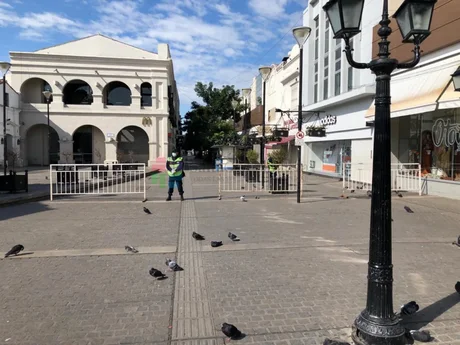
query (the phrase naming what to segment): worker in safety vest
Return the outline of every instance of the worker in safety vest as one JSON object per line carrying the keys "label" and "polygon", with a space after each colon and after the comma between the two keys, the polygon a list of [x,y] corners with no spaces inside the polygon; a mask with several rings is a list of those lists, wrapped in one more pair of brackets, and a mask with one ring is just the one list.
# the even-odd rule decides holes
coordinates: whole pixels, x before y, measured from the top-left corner
{"label": "worker in safety vest", "polygon": [[177,186],[181,201],[185,200],[184,199],[183,194],[184,194],[183,187],[183,182],[182,180],[185,176],[184,169],[184,165],[183,158],[174,150],[172,153],[171,157],[168,157],[166,167],[169,176],[168,191],[168,197],[165,201],[170,201],[174,190],[174,184],[177,184]]}
{"label": "worker in safety vest", "polygon": [[277,166],[273,164],[273,159],[270,155],[267,160],[267,165],[269,169],[270,177],[270,181],[272,184],[275,178],[276,180],[277,174],[276,169],[277,171]]}

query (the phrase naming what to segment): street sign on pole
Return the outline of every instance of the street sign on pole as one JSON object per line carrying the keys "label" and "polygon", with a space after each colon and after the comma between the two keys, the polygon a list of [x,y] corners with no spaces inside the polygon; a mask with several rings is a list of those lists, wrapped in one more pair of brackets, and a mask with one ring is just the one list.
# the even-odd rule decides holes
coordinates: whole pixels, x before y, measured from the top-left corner
{"label": "street sign on pole", "polygon": [[303,132],[302,131],[298,131],[295,136],[295,146],[302,146],[304,143],[304,136],[305,136]]}

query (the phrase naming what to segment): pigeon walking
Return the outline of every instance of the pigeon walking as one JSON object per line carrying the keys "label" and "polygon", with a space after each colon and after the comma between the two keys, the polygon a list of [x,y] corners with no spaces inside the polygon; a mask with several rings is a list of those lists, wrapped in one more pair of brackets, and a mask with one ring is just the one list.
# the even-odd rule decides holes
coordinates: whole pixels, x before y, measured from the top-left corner
{"label": "pigeon walking", "polygon": [[230,339],[237,339],[241,337],[242,335],[241,331],[237,329],[234,325],[226,323],[223,323],[221,329],[224,335],[228,337]]}
{"label": "pigeon walking", "polygon": [[205,240],[205,237],[195,232],[194,233],[193,231],[192,236],[195,240]]}
{"label": "pigeon walking", "polygon": [[411,301],[401,306],[401,309],[400,314],[403,315],[412,315],[416,313],[419,309],[419,305],[414,301]]}
{"label": "pigeon walking", "polygon": [[240,200],[244,202],[248,202],[247,201],[244,195],[240,197]]}
{"label": "pigeon walking", "polygon": [[219,194],[218,199],[219,200],[223,199],[222,198]]}
{"label": "pigeon walking", "polygon": [[404,208],[406,211],[406,212],[410,213],[414,213],[413,210],[411,210],[408,206],[404,206]]}
{"label": "pigeon walking", "polygon": [[147,214],[151,214],[150,210],[148,208],[144,207],[143,206],[143,211]]}
{"label": "pigeon walking", "polygon": [[400,193],[397,193],[398,197],[402,198],[404,196]]}
{"label": "pigeon walking", "polygon": [[223,242],[221,241],[211,241],[211,247],[219,247],[223,245]]}
{"label": "pigeon walking", "polygon": [[460,247],[460,236],[459,236],[456,242],[452,242],[452,244],[457,246]]}
{"label": "pigeon walking", "polygon": [[125,250],[128,252],[137,253],[139,252],[135,247],[131,246],[125,246]]}
{"label": "pigeon walking", "polygon": [[20,244],[13,246],[11,250],[6,253],[4,257],[6,258],[13,255],[15,256],[19,254],[20,252],[24,250],[24,246]]}
{"label": "pigeon walking", "polygon": [[183,271],[183,268],[179,266],[176,262],[170,259],[166,259],[165,265],[166,264],[168,266],[171,271]]}
{"label": "pigeon walking", "polygon": [[230,232],[229,231],[228,236],[232,241],[240,241],[240,240],[237,235],[234,234]]}
{"label": "pigeon walking", "polygon": [[346,342],[342,342],[334,340],[327,338],[326,338],[323,343],[323,345],[350,345],[350,344]]}
{"label": "pigeon walking", "polygon": [[156,269],[152,267],[149,271],[149,274],[153,277],[157,279],[157,280],[162,279],[166,277],[166,275],[161,272],[162,271]]}
{"label": "pigeon walking", "polygon": [[410,330],[409,332],[413,339],[420,342],[429,342],[434,339],[432,338],[429,331]]}
{"label": "pigeon walking", "polygon": [[455,288],[456,292],[460,294],[460,281],[458,281],[455,286]]}

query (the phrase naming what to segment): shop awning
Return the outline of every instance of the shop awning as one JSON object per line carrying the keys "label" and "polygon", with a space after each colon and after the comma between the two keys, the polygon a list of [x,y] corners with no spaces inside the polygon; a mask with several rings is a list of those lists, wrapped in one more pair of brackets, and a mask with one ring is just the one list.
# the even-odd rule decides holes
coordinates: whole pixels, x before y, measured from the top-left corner
{"label": "shop awning", "polygon": [[[460,54],[449,58],[412,69],[407,72],[398,74],[392,78],[391,85],[391,118],[424,113],[434,111],[437,107],[439,98],[439,109],[458,107],[460,103],[460,93],[455,92],[452,84],[446,89],[451,79],[451,75],[455,72],[460,65]],[[373,103],[366,113],[366,117],[375,117],[375,105]]]}
{"label": "shop awning", "polygon": [[273,146],[285,144],[295,139],[295,135],[290,135],[292,136],[284,137],[280,140],[282,141],[276,142],[270,142],[265,145],[266,148],[272,148]]}

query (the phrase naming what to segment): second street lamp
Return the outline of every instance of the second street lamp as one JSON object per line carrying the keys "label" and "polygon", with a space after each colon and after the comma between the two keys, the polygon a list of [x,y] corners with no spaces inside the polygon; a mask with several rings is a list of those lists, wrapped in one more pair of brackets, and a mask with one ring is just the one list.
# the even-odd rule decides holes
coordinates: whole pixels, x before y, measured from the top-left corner
{"label": "second street lamp", "polygon": [[3,75],[3,158],[4,174],[6,177],[7,171],[8,152],[7,143],[7,130],[6,123],[7,125],[6,106],[6,94],[7,96],[6,87],[6,74],[10,68],[11,64],[7,62],[1,62],[0,65],[0,69]]}
{"label": "second street lamp", "polygon": [[47,119],[48,139],[48,163],[50,166],[51,162],[51,145],[50,134],[51,136],[50,129],[50,114],[49,109],[50,99],[52,96],[52,92],[48,90],[46,90],[42,92],[47,102]]}
{"label": "second street lamp", "polygon": [[[271,67],[260,67],[259,70],[260,73],[263,81],[263,97],[262,120],[262,135],[260,147],[260,163],[262,166],[263,171],[264,171],[265,157],[265,126],[266,122],[265,118],[266,104],[265,106],[266,100],[266,81],[271,72]],[[263,174],[262,179],[262,188],[264,188],[265,178],[265,174]]]}
{"label": "second street lamp", "polygon": [[[311,30],[309,27],[297,27],[293,29],[293,34],[298,44],[300,49],[299,58],[299,92],[298,101],[299,99],[298,108],[298,131],[302,131],[302,118],[303,113],[302,94],[303,72],[303,47],[309,36],[310,36]],[[302,170],[301,168],[302,146],[298,146],[297,167],[297,203],[300,203],[301,189],[302,189],[301,182],[301,178]]]}
{"label": "second street lamp", "polygon": [[[233,138],[235,138],[236,124],[236,109],[239,103],[238,101],[234,99],[231,103],[232,104],[233,112],[233,128],[234,132],[233,134]],[[233,151],[233,155],[232,162],[235,163],[235,140],[232,140]]]}
{"label": "second street lamp", "polygon": [[429,35],[433,8],[437,0],[405,0],[394,16],[401,30],[404,42],[414,42],[413,61],[406,63],[390,58],[390,43],[388,39],[392,32],[388,10],[388,0],[383,0],[383,11],[380,26],[377,32],[380,38],[378,57],[368,63],[357,63],[353,58],[349,40],[360,32],[360,27],[364,0],[330,0],[323,8],[326,12],[334,32],[334,39],[344,39],[346,58],[351,67],[359,69],[370,69],[376,76],[375,115],[372,181],[372,189],[369,251],[367,299],[366,308],[357,318],[353,326],[352,338],[357,345],[402,344],[407,343],[406,333],[393,309],[392,221],[391,208],[391,103],[390,83],[392,72],[396,69],[414,68],[420,60],[420,44]]}

